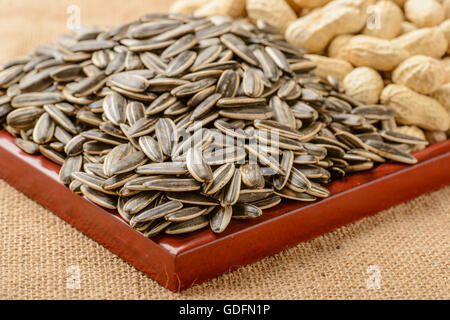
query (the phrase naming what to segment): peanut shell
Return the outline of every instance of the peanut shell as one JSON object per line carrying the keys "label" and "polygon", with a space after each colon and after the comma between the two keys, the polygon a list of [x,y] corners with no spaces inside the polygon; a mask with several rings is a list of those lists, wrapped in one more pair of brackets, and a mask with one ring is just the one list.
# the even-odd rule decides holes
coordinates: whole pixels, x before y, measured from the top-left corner
{"label": "peanut shell", "polygon": [[400,63],[408,57],[409,53],[404,49],[395,45],[388,40],[380,39],[374,37],[363,35],[357,35],[351,39],[345,48],[347,55],[346,60],[356,66],[365,66],[382,71],[391,71]]}
{"label": "peanut shell", "polygon": [[434,58],[421,55],[413,56],[407,59],[398,66],[392,73],[392,79],[394,83],[401,84],[417,92],[424,94],[428,94],[434,91],[444,83],[446,77],[445,72],[440,61]]}
{"label": "peanut shell", "polygon": [[378,72],[370,68],[366,67],[360,67],[356,68],[345,77],[343,83],[342,83],[346,93],[356,99],[364,103],[369,104],[377,104],[381,93],[384,87],[384,83],[383,80]]}
{"label": "peanut shell", "polygon": [[404,19],[402,10],[400,9],[398,5],[391,1],[384,0],[378,2],[372,7],[370,9],[371,16],[370,16],[366,25],[361,34],[372,36],[383,39],[392,39],[399,35],[402,29],[402,23]]}
{"label": "peanut shell", "polygon": [[329,45],[327,50],[329,58],[330,57],[340,59],[345,59],[346,54],[347,56],[346,50],[346,46],[352,38],[354,36],[350,34],[342,34],[344,35],[339,35],[334,38]]}
{"label": "peanut shell", "polygon": [[396,119],[398,123],[406,125],[415,125],[427,130],[442,131],[448,131],[450,124],[450,116],[446,109],[436,100],[427,96],[419,94],[403,85],[394,84],[390,84],[383,89],[380,99],[382,104],[386,105],[392,108],[396,111]]}
{"label": "peanut shell", "polygon": [[317,67],[314,71],[316,75],[324,79],[325,79],[330,75],[337,77],[342,82],[345,76],[353,70],[353,66],[349,62],[339,59],[329,58],[324,56],[312,54],[307,54],[304,56],[308,58],[312,61],[316,63]]}
{"label": "peanut shell", "polygon": [[376,3],[372,0],[343,0],[339,1],[333,1],[322,7],[314,10],[310,13],[294,21],[287,29],[285,35],[286,39],[292,44],[305,49],[311,53],[318,53],[325,49],[331,40],[336,36],[342,34],[359,32],[364,26],[366,22],[367,12],[367,6]]}
{"label": "peanut shell", "polygon": [[426,28],[415,30],[391,40],[393,44],[408,51],[412,55],[423,55],[438,58],[442,57],[446,53],[448,46],[447,41],[443,32],[440,28],[435,27],[433,28]]}
{"label": "peanut shell", "polygon": [[445,14],[442,5],[438,1],[434,0],[407,0],[404,6],[405,15],[407,19],[420,28],[428,27],[432,27],[437,25],[441,23],[445,18]]}
{"label": "peanut shell", "polygon": [[254,21],[261,20],[267,23],[282,33],[286,31],[287,27],[297,19],[297,16],[294,10],[283,0],[247,0],[246,7],[249,18]]}
{"label": "peanut shell", "polygon": [[450,83],[447,83],[441,86],[431,94],[431,98],[432,97],[438,101],[447,111],[450,115]]}
{"label": "peanut shell", "polygon": [[169,10],[170,13],[181,14],[191,14],[201,7],[208,3],[210,1],[208,0],[176,0],[172,5]]}
{"label": "peanut shell", "polygon": [[229,16],[235,18],[244,16],[245,12],[245,0],[212,0],[207,3],[201,7],[196,10],[194,14],[196,16],[212,16],[216,15]]}

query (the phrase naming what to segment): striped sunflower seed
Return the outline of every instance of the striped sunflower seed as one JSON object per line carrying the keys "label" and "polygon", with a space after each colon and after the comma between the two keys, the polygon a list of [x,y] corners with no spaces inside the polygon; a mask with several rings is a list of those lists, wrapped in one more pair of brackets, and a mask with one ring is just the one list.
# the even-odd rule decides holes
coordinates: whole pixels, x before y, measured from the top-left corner
{"label": "striped sunflower seed", "polygon": [[198,148],[192,148],[187,151],[186,164],[187,168],[194,179],[200,182],[210,182],[213,178],[213,173],[211,167],[208,165],[203,157],[202,151]]}
{"label": "striped sunflower seed", "polygon": [[64,162],[64,163],[61,168],[59,173],[59,177],[60,181],[64,184],[69,184],[73,181],[72,174],[81,170],[82,165],[83,161],[83,157],[79,155],[79,156],[72,157],[68,157]]}
{"label": "striped sunflower seed", "polygon": [[183,204],[177,201],[169,201],[163,204],[162,204],[150,209],[142,211],[132,217],[131,221],[131,225],[136,225],[137,223],[146,222],[160,218],[165,217],[165,216],[182,208]]}
{"label": "striped sunflower seed", "polygon": [[227,206],[225,207],[221,207],[215,210],[212,214],[210,218],[210,224],[211,230],[215,233],[220,233],[224,231],[228,225],[230,223],[233,212],[233,210],[232,206]]}
{"label": "striped sunflower seed", "polygon": [[178,223],[173,223],[170,225],[165,229],[165,233],[174,235],[192,232],[202,229],[207,226],[209,225],[209,221],[207,217],[203,216],[200,216],[193,219],[186,221]]}
{"label": "striped sunflower seed", "polygon": [[146,182],[143,184],[147,190],[152,190],[172,192],[180,192],[200,190],[201,186],[195,179],[184,178],[167,178],[165,179],[156,179]]}
{"label": "striped sunflower seed", "polygon": [[182,222],[191,220],[197,217],[201,216],[206,212],[207,208],[208,207],[193,206],[191,207],[184,207],[181,209],[177,211],[170,213],[164,217],[166,221],[177,222]]}
{"label": "striped sunflower seed", "polygon": [[242,183],[243,183],[249,188],[260,189],[264,188],[265,182],[264,178],[261,172],[260,166],[257,164],[245,164],[241,166],[240,165],[240,170],[242,178]]}
{"label": "striped sunflower seed", "polygon": [[53,137],[56,125],[55,124],[48,113],[43,113],[40,117],[35,126],[33,130],[33,141],[38,144],[44,144],[50,141]]}
{"label": "striped sunflower seed", "polygon": [[153,202],[160,196],[160,192],[154,192],[151,191],[147,192],[143,192],[133,197],[132,197],[126,201],[123,207],[124,212],[125,212],[130,215],[133,215],[139,212],[145,208]]}
{"label": "striped sunflower seed", "polygon": [[[238,204],[234,206],[233,207],[232,218],[235,219],[249,219],[256,218],[262,215],[262,208],[261,208],[254,204]],[[278,197],[279,200],[278,203],[282,200]]]}
{"label": "striped sunflower seed", "polygon": [[[264,199],[251,202],[250,204],[262,210],[268,209],[274,207],[280,203],[282,198],[276,195],[272,195]],[[235,210],[238,212],[239,210],[240,209]]]}
{"label": "striped sunflower seed", "polygon": [[31,141],[25,140],[18,138],[15,140],[15,144],[21,149],[25,152],[29,154],[36,154],[39,150],[39,145]]}
{"label": "striped sunflower seed", "polygon": [[212,181],[205,185],[202,190],[205,195],[212,195],[223,189],[232,178],[234,174],[235,169],[235,165],[233,163],[229,163],[221,166],[214,171]]}
{"label": "striped sunflower seed", "polygon": [[81,193],[89,200],[94,203],[102,207],[114,210],[115,209],[117,208],[117,198],[114,196],[108,195],[102,192],[97,191],[88,187],[89,186],[82,185],[80,188]]}

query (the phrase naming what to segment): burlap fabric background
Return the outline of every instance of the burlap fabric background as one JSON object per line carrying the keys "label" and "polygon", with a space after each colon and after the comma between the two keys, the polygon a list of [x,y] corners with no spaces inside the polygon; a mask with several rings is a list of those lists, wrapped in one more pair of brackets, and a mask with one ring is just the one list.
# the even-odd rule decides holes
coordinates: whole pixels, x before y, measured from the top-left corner
{"label": "burlap fabric background", "polygon": [[[177,294],[168,291],[42,207],[0,180],[0,299],[381,299],[449,299],[449,244],[450,186],[400,205],[257,262]],[[66,30],[67,7],[74,4],[80,6],[83,24],[113,24],[131,20],[148,11],[164,11],[171,4],[167,1],[110,0],[106,1],[28,0],[0,0],[0,63],[26,53],[36,45],[50,41]],[[66,284],[69,266],[76,266],[80,269],[81,289],[68,289]],[[368,289],[366,281],[378,271],[380,276],[380,289]],[[376,266],[374,271],[368,271],[369,266]]]}

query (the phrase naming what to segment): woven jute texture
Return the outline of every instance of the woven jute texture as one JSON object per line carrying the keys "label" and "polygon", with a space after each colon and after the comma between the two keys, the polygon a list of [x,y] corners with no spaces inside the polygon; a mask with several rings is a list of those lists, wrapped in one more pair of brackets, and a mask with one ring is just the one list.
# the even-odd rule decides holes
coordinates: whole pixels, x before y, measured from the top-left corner
{"label": "woven jute texture", "polygon": [[[50,212],[0,180],[0,299],[450,299],[449,272],[450,186],[425,195],[262,260],[179,293],[170,292]],[[66,30],[67,10],[71,5],[79,5],[82,24],[115,24],[135,19],[143,13],[167,10],[171,1],[106,0],[87,1],[47,0],[0,0],[0,63],[25,54],[36,45],[49,42]],[[67,281],[77,276],[79,270],[79,289]]]}
{"label": "woven jute texture", "polygon": [[[0,264],[0,298],[19,299],[281,299],[449,299],[449,244],[450,186],[407,202],[249,265],[179,293],[172,293],[131,266],[24,195],[0,180]],[[69,289],[66,282],[74,276],[74,267],[80,270],[80,289]]]}

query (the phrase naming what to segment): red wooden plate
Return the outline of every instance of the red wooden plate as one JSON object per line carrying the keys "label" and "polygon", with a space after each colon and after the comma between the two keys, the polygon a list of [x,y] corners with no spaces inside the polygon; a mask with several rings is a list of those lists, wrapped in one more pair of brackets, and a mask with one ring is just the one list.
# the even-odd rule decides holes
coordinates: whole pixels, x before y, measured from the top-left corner
{"label": "red wooden plate", "polygon": [[179,291],[277,252],[402,202],[446,185],[450,184],[450,140],[429,147],[414,154],[420,162],[415,165],[408,165],[389,163],[380,165],[369,171],[351,175],[328,185],[332,196],[312,203],[302,203],[291,201],[284,201],[276,207],[266,210],[261,217],[248,221],[232,221],[224,233],[218,235],[207,229],[183,236],[162,235],[149,239],[131,228],[114,212],[104,209],[73,193],[58,181],[59,166],[39,155],[33,156],[26,154],[14,144],[14,138],[4,131],[0,131],[0,177],[120,257],[172,291]]}

